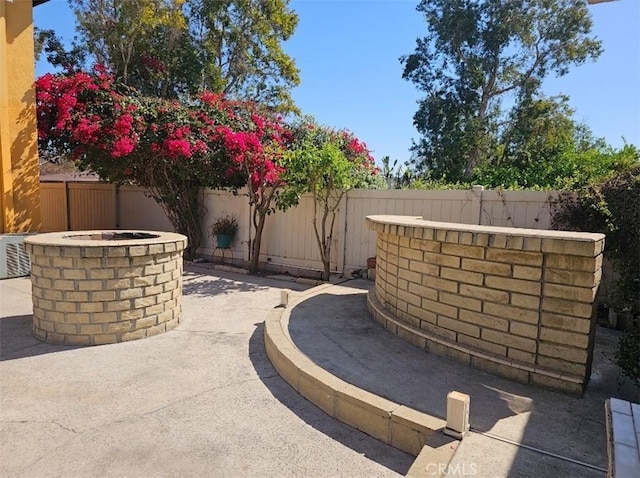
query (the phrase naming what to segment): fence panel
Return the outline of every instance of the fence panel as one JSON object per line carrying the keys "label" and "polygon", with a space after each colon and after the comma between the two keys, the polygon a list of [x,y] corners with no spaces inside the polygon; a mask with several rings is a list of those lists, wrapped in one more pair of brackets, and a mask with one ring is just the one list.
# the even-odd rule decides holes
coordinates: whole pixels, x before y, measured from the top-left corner
{"label": "fence panel", "polygon": [[121,229],[130,229],[173,232],[174,228],[161,207],[151,198],[146,196],[143,188],[128,186],[121,186],[118,191],[118,224]]}
{"label": "fence panel", "polygon": [[243,260],[248,260],[248,244],[250,229],[250,217],[248,203],[248,198],[242,190],[236,196],[229,192],[217,190],[205,190],[204,195],[205,216],[203,220],[202,249],[202,254],[209,258],[215,253],[219,257],[223,252],[216,249],[215,238],[211,237],[210,232],[210,228],[217,218],[221,216],[232,215],[236,217],[239,226],[237,234],[231,244],[231,253],[233,257]]}
{"label": "fence panel", "polygon": [[506,227],[514,227],[546,230],[551,228],[551,216],[550,205],[557,197],[558,193],[550,191],[482,191],[482,205],[481,224]]}
{"label": "fence panel", "polygon": [[112,229],[116,227],[115,189],[115,185],[110,184],[87,182],[67,183],[68,191],[70,230]]}
{"label": "fence panel", "polygon": [[66,183],[62,182],[40,182],[41,202],[42,232],[58,232],[68,230],[68,213],[67,198]]}
{"label": "fence panel", "polygon": [[[322,263],[313,226],[313,208],[314,202],[312,196],[306,195],[300,198],[299,204],[283,213],[279,212],[268,218],[267,228],[264,239],[263,248],[265,259],[273,263],[303,268],[322,269]],[[332,245],[333,270],[337,270],[336,259],[337,237],[334,237]],[[335,227],[335,233],[340,234],[340,222]]]}
{"label": "fence panel", "polygon": [[[297,207],[290,208],[285,212],[277,212],[268,216],[262,238],[260,260],[277,265],[318,270],[323,268],[312,225],[313,211],[313,199],[307,195],[302,197]],[[254,239],[250,225],[252,220],[249,209],[248,198],[244,190],[239,191],[237,195],[225,191],[207,190],[205,194],[205,206],[207,211],[203,223],[203,254],[207,256],[215,255],[220,256],[223,252],[217,250],[214,238],[210,237],[209,230],[211,224],[221,215],[234,214],[239,224],[238,234],[230,246],[234,258],[249,260],[249,242]],[[342,270],[342,266],[340,249],[343,245],[344,226],[343,213],[339,211],[336,222],[332,254],[332,271]]]}
{"label": "fence panel", "polygon": [[463,223],[472,223],[474,194],[472,191],[421,191],[399,190],[352,190],[347,194],[346,217],[346,241],[344,265],[346,270],[362,268],[366,265],[366,259],[375,255],[376,233],[365,228],[365,218],[369,215],[408,215],[436,221]]}

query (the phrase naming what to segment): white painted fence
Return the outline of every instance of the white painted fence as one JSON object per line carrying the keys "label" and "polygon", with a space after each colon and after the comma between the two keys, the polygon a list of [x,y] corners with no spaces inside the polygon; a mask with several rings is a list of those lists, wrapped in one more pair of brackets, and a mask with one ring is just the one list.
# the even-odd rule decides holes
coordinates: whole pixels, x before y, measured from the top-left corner
{"label": "white painted fence", "polygon": [[[345,272],[366,267],[366,259],[375,255],[375,233],[364,228],[364,219],[367,215],[380,214],[413,215],[436,221],[545,229],[550,229],[550,205],[558,193],[552,192],[509,191],[492,191],[477,188],[470,190],[421,191],[409,190],[352,190],[347,193],[339,209],[335,227],[331,270]],[[72,230],[98,228],[115,228],[171,231],[172,227],[161,208],[138,187],[116,187],[99,183],[64,183],[43,183],[44,230]],[[312,224],[312,198],[304,196],[298,206],[283,213],[279,211],[268,217],[263,237],[261,260],[285,267],[320,270],[322,266]],[[216,250],[207,230],[219,215],[234,214],[238,220],[240,227],[230,251],[225,251],[226,259],[248,260],[248,244],[251,239],[250,216],[247,196],[243,194],[234,195],[226,191],[208,190],[204,192],[206,213],[203,224],[203,244],[200,252],[206,257],[222,256],[222,250]]]}
{"label": "white painted fence", "polygon": [[[508,191],[489,191],[478,187],[471,190],[418,191],[412,190],[352,190],[347,193],[338,211],[334,234],[331,270],[345,272],[366,267],[366,259],[375,255],[375,233],[364,228],[365,216],[376,214],[390,214],[420,216],[429,220],[473,224],[550,229],[550,206],[556,196],[556,192]],[[94,182],[41,183],[43,210],[43,231],[116,228],[172,231],[172,227],[162,209],[139,188],[121,187]],[[261,260],[285,267],[320,270],[322,266],[312,224],[313,212],[312,197],[305,196],[298,206],[285,212],[278,212],[268,217],[263,237]],[[203,223],[203,244],[200,252],[206,257],[223,255],[221,250],[216,250],[207,230],[217,217],[226,214],[236,215],[240,228],[230,251],[226,251],[226,259],[248,260],[248,245],[251,238],[250,213],[246,194],[234,195],[227,191],[206,190],[204,194],[206,213]]]}

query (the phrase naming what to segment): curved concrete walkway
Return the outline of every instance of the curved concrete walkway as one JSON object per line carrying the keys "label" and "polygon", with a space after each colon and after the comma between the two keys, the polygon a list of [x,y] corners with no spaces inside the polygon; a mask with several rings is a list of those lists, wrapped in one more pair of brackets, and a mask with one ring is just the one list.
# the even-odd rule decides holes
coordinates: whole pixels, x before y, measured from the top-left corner
{"label": "curved concrete walkway", "polygon": [[[427,465],[435,470],[445,470],[458,446],[458,442],[444,435],[445,421],[383,397],[378,394],[379,387],[369,387],[374,393],[355,385],[362,381],[351,379],[349,383],[328,372],[299,350],[292,340],[290,333],[292,311],[299,311],[296,306],[312,302],[317,298],[335,290],[336,286],[324,284],[306,293],[297,294],[294,301],[288,308],[270,313],[265,323],[265,344],[267,355],[280,375],[299,393],[332,417],[356,428],[379,440],[418,458],[407,474],[415,477],[444,475],[439,472],[427,473]],[[336,311],[334,302],[325,301],[320,309],[305,310],[304,320],[317,323],[323,317],[331,317]],[[376,381],[380,378],[375,372],[370,374],[372,380]],[[331,352],[327,353],[322,356],[332,356]],[[347,349],[353,346],[345,343]],[[319,338],[314,334],[314,341]],[[323,360],[317,360],[324,365]]]}
{"label": "curved concrete walkway", "polygon": [[[329,414],[364,430],[357,420],[367,424],[367,415],[359,412],[350,419],[340,415],[337,405],[348,390],[355,391],[355,396],[369,403],[366,408],[377,402],[383,411],[387,407],[392,422],[394,409],[410,408],[434,417],[444,417],[446,413],[446,394],[454,389],[471,395],[471,422],[473,431],[463,440],[450,464],[444,467],[451,476],[471,475],[493,477],[512,477],[605,476],[606,456],[604,414],[604,400],[610,396],[638,401],[638,389],[629,385],[619,388],[616,382],[617,370],[611,360],[618,333],[602,329],[598,330],[593,371],[590,385],[584,397],[580,399],[512,382],[459,364],[417,348],[388,333],[372,319],[367,309],[366,294],[372,282],[358,280],[336,285],[323,285],[301,294],[285,313],[273,315],[267,321],[267,352],[285,379],[305,396],[315,402]],[[375,427],[368,433],[381,435]]]}
{"label": "curved concrete walkway", "polygon": [[264,353],[263,319],[279,302],[281,288],[305,289],[297,284],[188,267],[184,280],[184,321],[175,330],[144,340],[102,346],[78,348],[42,344],[31,337],[31,311],[30,280],[23,278],[0,281],[0,477],[100,477],[107,476],[150,477],[337,477],[404,476],[414,458],[331,418],[296,393],[277,374]]}

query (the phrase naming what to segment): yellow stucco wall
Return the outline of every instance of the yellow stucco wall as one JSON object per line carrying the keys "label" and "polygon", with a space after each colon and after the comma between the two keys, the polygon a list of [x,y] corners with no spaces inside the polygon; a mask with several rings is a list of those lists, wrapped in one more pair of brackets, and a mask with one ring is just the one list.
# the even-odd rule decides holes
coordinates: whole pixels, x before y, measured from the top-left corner
{"label": "yellow stucco wall", "polygon": [[0,187],[0,196],[2,219],[0,226],[0,232],[8,233],[17,232],[34,232],[39,230],[41,224],[39,175],[37,141],[34,72],[34,54],[32,12],[31,1],[17,0],[10,3],[0,0],[0,162],[1,166]]}

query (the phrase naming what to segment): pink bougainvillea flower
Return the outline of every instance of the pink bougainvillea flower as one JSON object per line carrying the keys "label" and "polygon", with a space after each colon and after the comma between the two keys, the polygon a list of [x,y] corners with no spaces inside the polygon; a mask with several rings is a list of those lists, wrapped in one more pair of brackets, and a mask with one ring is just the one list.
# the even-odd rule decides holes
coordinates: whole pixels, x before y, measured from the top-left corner
{"label": "pink bougainvillea flower", "polygon": [[162,149],[163,153],[168,157],[172,159],[176,159],[181,157],[185,158],[189,158],[191,155],[191,146],[189,142],[183,139],[168,139],[163,142]]}
{"label": "pink bougainvillea flower", "polygon": [[123,157],[128,155],[135,149],[136,143],[132,138],[128,137],[123,137],[116,140],[113,145],[111,152],[111,157],[116,158]]}
{"label": "pink bougainvillea flower", "polygon": [[127,112],[115,120],[113,128],[115,133],[119,135],[126,135],[130,134],[134,120],[133,116]]}
{"label": "pink bougainvillea flower", "polygon": [[209,91],[204,91],[200,97],[203,103],[209,107],[213,107],[221,103],[223,99],[223,95],[214,93]]}

